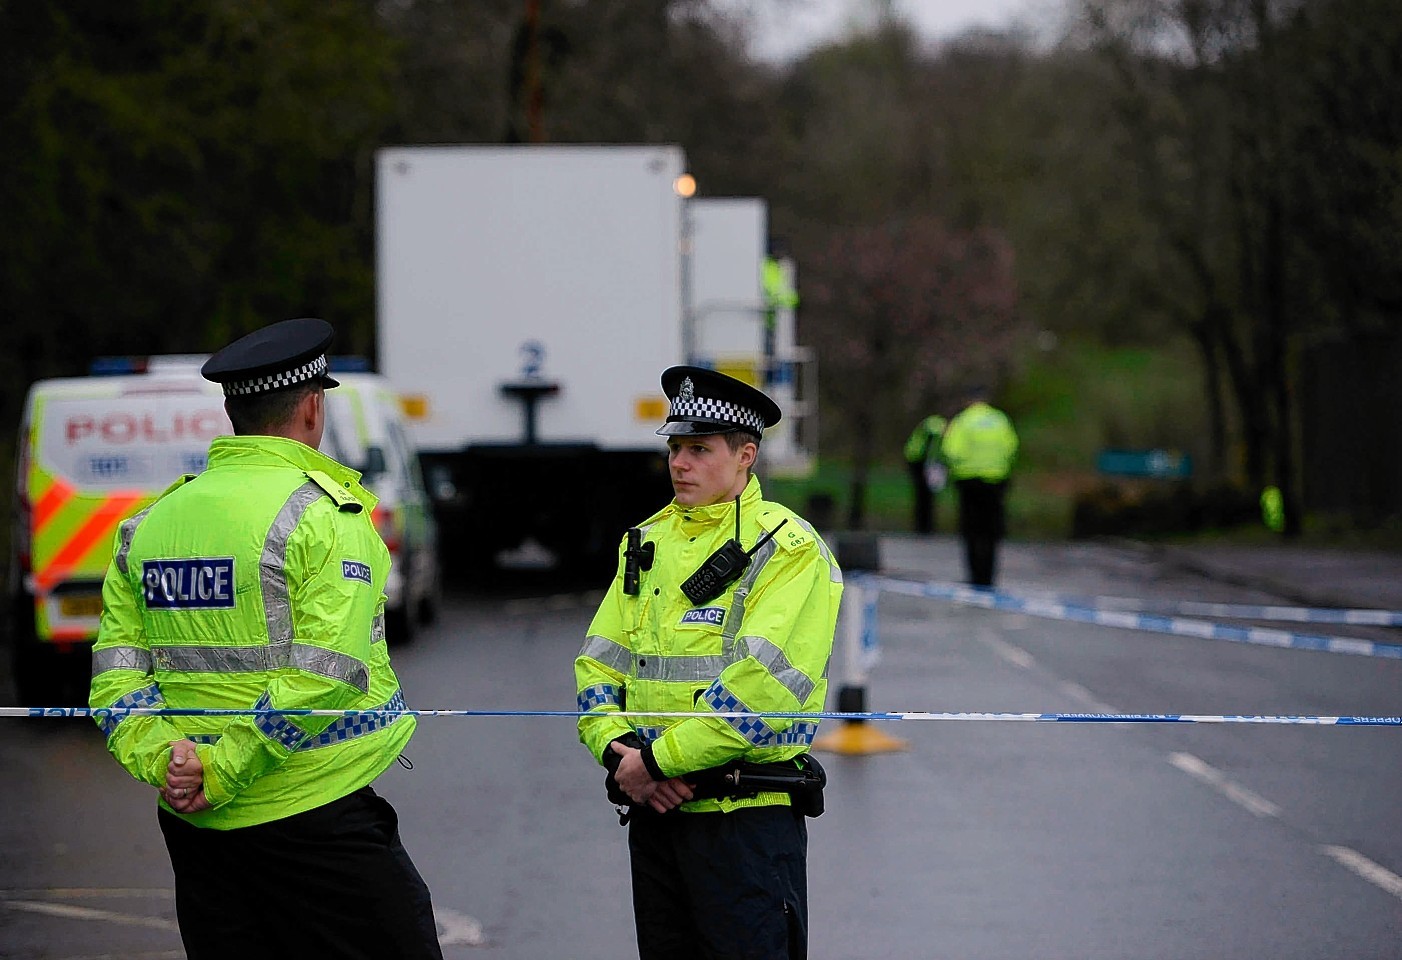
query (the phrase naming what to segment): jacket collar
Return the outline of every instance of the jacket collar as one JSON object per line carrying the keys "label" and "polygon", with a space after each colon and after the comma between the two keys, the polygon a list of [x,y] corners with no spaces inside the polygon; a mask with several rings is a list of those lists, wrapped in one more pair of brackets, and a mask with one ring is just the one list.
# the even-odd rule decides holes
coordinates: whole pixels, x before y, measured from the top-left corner
{"label": "jacket collar", "polygon": [[[694,521],[707,522],[725,521],[733,525],[735,507],[733,498],[705,506],[689,507],[679,504],[674,499],[667,509],[675,514],[680,514]],[[751,475],[740,497],[740,506],[742,518],[751,514],[759,505],[762,500],[762,493],[758,477]]]}
{"label": "jacket collar", "polygon": [[211,443],[209,454],[209,466],[250,465],[288,467],[303,471],[321,471],[340,484],[350,483],[358,487],[361,474],[313,448],[289,438],[247,435],[217,437]]}

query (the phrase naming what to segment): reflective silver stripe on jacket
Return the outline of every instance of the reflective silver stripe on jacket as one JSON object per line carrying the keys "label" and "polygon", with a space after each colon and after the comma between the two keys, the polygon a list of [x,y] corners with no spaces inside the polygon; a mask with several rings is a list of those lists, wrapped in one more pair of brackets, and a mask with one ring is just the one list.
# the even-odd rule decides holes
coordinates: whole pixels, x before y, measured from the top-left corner
{"label": "reflective silver stripe on jacket", "polygon": [[92,676],[95,677],[102,673],[112,670],[132,670],[147,674],[152,674],[152,657],[148,649],[132,646],[115,646],[93,651],[92,656]]}
{"label": "reflective silver stripe on jacket", "polygon": [[[258,713],[254,718],[254,724],[260,733],[289,751],[295,751],[309,737],[309,733],[294,723],[281,713]],[[254,710],[267,710],[271,708],[271,698],[265,692],[254,705]]]}
{"label": "reflective silver stripe on jacket", "polygon": [[580,712],[588,712],[599,706],[612,704],[616,705],[620,703],[620,699],[617,687],[611,684],[599,684],[584,689],[577,694],[577,700]]}
{"label": "reflective silver stripe on jacket", "polygon": [[308,481],[292,492],[274,519],[265,539],[259,567],[267,630],[270,642],[289,641],[293,638],[292,612],[285,567],[287,543],[308,506],[319,498],[330,495],[316,483]]}
{"label": "reflective silver stripe on jacket", "polygon": [[136,514],[121,523],[119,527],[119,547],[113,562],[124,576],[128,573],[128,556],[132,541],[137,527],[150,510],[150,505]]}
{"label": "reflective silver stripe on jacket", "polygon": [[383,611],[377,613],[372,622],[371,633],[371,643],[385,642],[385,617]]}
{"label": "reflective silver stripe on jacket", "polygon": [[346,683],[364,692],[368,690],[368,669],[364,662],[345,654],[309,644],[282,642],[265,646],[214,646],[191,644],[152,647],[151,654],[156,668],[170,673],[206,673],[223,674],[261,672],[290,667]]}
{"label": "reflective silver stripe on jacket", "polygon": [[[112,708],[159,708],[165,706],[159,686],[154,683],[124,695],[112,704]],[[126,713],[114,714],[97,713],[95,718],[105,736],[110,738],[120,723],[132,715]]]}
{"label": "reflective silver stripe on jacket", "polygon": [[765,565],[776,553],[778,546],[772,538],[761,546],[754,559],[743,575],[734,592],[730,611],[726,618],[723,630],[723,638],[728,642],[738,635],[744,617],[746,600]]}
{"label": "reflective silver stripe on jacket", "polygon": [[663,656],[648,654],[637,657],[636,676],[640,679],[667,681],[686,681],[695,682],[712,680],[731,663],[736,662],[735,658],[721,655],[707,656]]}
{"label": "reflective silver stripe on jacket", "polygon": [[578,655],[590,658],[622,674],[628,674],[633,660],[633,654],[628,648],[614,641],[599,635],[590,635],[585,640]]}
{"label": "reflective silver stripe on jacket", "polygon": [[818,533],[808,521],[798,517],[793,518],[810,534],[819,547],[821,555],[827,562],[830,568],[830,582],[843,583],[842,573],[834,555]]}
{"label": "reflective silver stripe on jacket", "polygon": [[765,638],[757,636],[742,637],[740,643],[779,683],[795,697],[800,705],[807,701],[814,689],[814,682],[790,663],[782,650],[776,645]]}
{"label": "reflective silver stripe on jacket", "polygon": [[[639,655],[636,659],[636,676],[641,679],[669,682],[691,682],[712,681],[728,667],[748,657],[754,658],[802,704],[814,690],[814,682],[790,663],[781,649],[768,639],[758,636],[748,636],[726,644],[726,652],[720,655],[668,656],[653,654]],[[611,656],[633,657],[623,647],[601,638],[592,638],[609,644],[619,652],[610,649]],[[617,661],[609,663],[621,672],[626,672],[626,666],[617,666]]]}

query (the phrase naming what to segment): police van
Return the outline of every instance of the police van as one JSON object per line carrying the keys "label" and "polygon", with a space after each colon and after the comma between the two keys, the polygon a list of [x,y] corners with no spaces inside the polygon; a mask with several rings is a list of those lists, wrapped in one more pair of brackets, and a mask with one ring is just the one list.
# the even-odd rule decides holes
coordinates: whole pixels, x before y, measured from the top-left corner
{"label": "police van", "polygon": [[436,526],[417,453],[407,433],[400,396],[385,377],[366,371],[362,360],[331,357],[331,372],[341,385],[327,392],[327,424],[321,451],[362,474],[362,483],[380,499],[371,516],[393,560],[386,586],[386,637],[392,644],[410,641],[421,625],[434,621],[441,596],[441,585]]}
{"label": "police van", "polygon": [[223,409],[222,388],[199,377],[199,357],[169,357],[140,361],[98,361],[93,376],[39,381],[30,388],[23,411],[17,447],[17,481],[7,593],[17,692],[22,703],[35,706],[85,702],[90,642],[95,638],[102,606],[101,589],[118,523],[147,506],[179,476],[204,470],[210,440],[233,431]]}
{"label": "police van", "polygon": [[[102,607],[101,589],[118,523],[149,505],[179,476],[204,470],[211,439],[232,433],[219,386],[200,377],[201,356],[103,360],[94,364],[93,376],[43,380],[31,385],[21,418],[7,598],[16,691],[23,705],[85,703],[91,643],[96,636]],[[393,556],[388,594],[386,637],[395,643],[409,638],[418,624],[433,615],[438,597],[435,533],[416,458],[408,447],[389,383],[374,374],[337,374],[344,387],[328,392],[328,423],[322,451],[363,472],[366,485],[381,498],[373,517]]]}

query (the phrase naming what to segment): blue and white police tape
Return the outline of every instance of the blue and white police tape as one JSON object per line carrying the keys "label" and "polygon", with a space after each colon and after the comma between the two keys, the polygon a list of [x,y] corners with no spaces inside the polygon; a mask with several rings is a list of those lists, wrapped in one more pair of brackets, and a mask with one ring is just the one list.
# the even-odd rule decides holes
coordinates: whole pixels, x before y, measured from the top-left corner
{"label": "blue and white police tape", "polygon": [[959,604],[1053,619],[1182,636],[1285,648],[1301,649],[1402,660],[1402,646],[1346,637],[1303,634],[1267,628],[1240,627],[1187,618],[1098,609],[1062,602],[1021,596],[1001,591],[947,583],[908,581],[885,576],[864,576],[861,581],[882,591],[951,601]]}
{"label": "blue and white police tape", "polygon": [[[834,720],[855,721],[996,721],[1086,723],[1185,723],[1402,726],[1402,717],[1370,716],[1132,714],[1094,713],[926,712],[728,712],[694,711],[658,712],[618,711],[605,714],[610,718],[682,718]],[[597,714],[573,710],[383,709],[362,711],[352,710],[246,708],[56,707],[0,707],[0,717],[109,718],[114,716],[225,717],[272,715],[287,717],[310,716],[366,718],[373,717],[551,717],[576,719]]]}
{"label": "blue and white police tape", "polygon": [[[1006,592],[1019,597],[1099,610],[1169,615],[1179,615],[1278,622],[1316,623],[1359,626],[1402,627],[1402,610],[1317,608],[1277,605],[1259,605],[1105,596],[1083,596],[1031,590],[1027,591]],[[940,587],[960,585],[937,583]]]}

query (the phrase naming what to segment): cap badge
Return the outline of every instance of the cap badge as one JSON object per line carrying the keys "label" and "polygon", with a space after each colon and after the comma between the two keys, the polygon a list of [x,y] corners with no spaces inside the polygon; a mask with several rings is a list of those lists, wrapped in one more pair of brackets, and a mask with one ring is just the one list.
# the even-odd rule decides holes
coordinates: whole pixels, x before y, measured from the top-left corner
{"label": "cap badge", "polygon": [[694,385],[690,377],[686,377],[682,382],[679,390],[678,399],[682,401],[690,401],[694,399]]}

